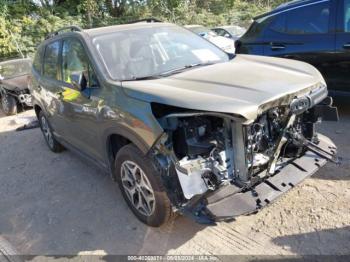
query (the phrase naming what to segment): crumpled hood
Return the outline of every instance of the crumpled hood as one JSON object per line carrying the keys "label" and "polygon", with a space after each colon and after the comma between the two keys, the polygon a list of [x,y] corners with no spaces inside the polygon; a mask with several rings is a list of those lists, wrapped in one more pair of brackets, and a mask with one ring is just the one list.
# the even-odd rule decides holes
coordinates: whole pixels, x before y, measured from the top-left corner
{"label": "crumpled hood", "polygon": [[249,120],[255,120],[259,112],[259,107],[270,102],[276,101],[280,99],[289,101],[294,98],[294,94],[305,94],[310,91],[310,87],[316,87],[320,83],[326,84],[320,73],[312,66],[306,63],[297,61],[277,58],[243,55],[237,55],[232,61],[203,67],[195,68],[175,75],[154,80],[137,81],[123,82],[122,84],[127,95],[137,99],[149,102],[155,102],[189,109],[225,113],[230,113],[242,116]]}

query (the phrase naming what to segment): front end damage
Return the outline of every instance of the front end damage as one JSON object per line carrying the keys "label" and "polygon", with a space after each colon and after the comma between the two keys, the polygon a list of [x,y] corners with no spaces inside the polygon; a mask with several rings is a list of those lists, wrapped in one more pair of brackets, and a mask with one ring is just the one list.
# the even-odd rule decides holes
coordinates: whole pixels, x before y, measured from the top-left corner
{"label": "front end damage", "polygon": [[253,213],[265,206],[309,176],[313,174],[328,161],[339,163],[336,154],[336,147],[329,139],[315,131],[315,124],[322,119],[328,121],[336,121],[338,117],[337,109],[332,106],[332,99],[327,96],[327,88],[323,85],[300,94],[295,94],[281,100],[271,102],[260,107],[259,116],[254,120],[248,120],[236,115],[219,113],[194,111],[158,104],[152,104],[153,113],[164,130],[163,134],[151,150],[153,157],[173,205],[176,210],[195,219],[198,223],[212,223],[216,221],[231,219],[237,216]]}
{"label": "front end damage", "polygon": [[0,86],[0,97],[3,96],[11,96],[15,98],[16,98],[17,102],[23,106],[32,107],[33,105],[32,101],[32,97],[28,89],[26,90],[11,90],[4,87]]}
{"label": "front end damage", "polygon": [[6,79],[0,79],[0,96],[11,96],[15,98],[17,102],[23,106],[31,107],[33,106],[32,101],[32,97],[29,90],[30,80],[30,76],[28,75],[20,75],[22,76],[18,76],[10,77]]}

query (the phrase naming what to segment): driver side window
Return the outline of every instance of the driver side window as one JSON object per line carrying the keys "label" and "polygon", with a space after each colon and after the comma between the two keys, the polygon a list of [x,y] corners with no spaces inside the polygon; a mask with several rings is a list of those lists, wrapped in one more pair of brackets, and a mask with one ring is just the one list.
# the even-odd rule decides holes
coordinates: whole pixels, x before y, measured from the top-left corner
{"label": "driver side window", "polygon": [[220,36],[223,36],[224,37],[227,32],[225,30],[221,29],[218,29],[214,31]]}
{"label": "driver side window", "polygon": [[350,31],[350,0],[344,0],[344,32],[345,32],[349,33]]}
{"label": "driver side window", "polygon": [[88,58],[86,54],[82,45],[79,40],[72,38],[69,39],[65,39],[63,43],[62,54],[62,80],[67,83],[72,84],[72,75],[77,74],[82,74],[87,84],[87,87],[94,87],[98,86],[96,78],[91,66],[88,61]]}
{"label": "driver side window", "polygon": [[286,29],[287,33],[292,34],[323,34],[328,33],[329,29],[330,4],[331,2],[327,1],[320,3],[316,4],[294,10],[287,13],[286,20]]}

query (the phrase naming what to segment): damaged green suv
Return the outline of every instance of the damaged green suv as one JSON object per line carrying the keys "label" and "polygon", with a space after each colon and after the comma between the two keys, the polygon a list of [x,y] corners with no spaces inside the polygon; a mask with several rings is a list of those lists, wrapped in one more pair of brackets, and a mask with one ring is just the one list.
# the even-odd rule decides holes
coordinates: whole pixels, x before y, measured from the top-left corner
{"label": "damaged green suv", "polygon": [[315,172],[329,161],[337,163],[336,146],[326,137],[315,132],[315,124],[322,118],[326,120],[338,120],[337,109],[332,106],[324,79],[316,69],[306,63],[275,58],[227,54],[206,40],[182,27],[165,23],[142,23],[137,23],[85,30],[75,27],[66,28],[52,34],[39,46],[33,64],[33,81],[31,87],[33,102],[46,142],[52,151],[59,152],[66,148],[76,151],[109,172],[118,184],[127,203],[135,215],[142,221],[151,226],[159,226],[169,221],[175,212],[186,215],[201,223],[210,223],[252,213],[262,208]]}

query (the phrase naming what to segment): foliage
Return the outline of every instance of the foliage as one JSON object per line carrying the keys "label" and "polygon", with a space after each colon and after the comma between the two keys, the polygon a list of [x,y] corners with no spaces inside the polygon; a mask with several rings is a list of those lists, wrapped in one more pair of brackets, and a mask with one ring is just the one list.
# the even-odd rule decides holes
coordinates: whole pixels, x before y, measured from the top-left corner
{"label": "foliage", "polygon": [[155,17],[161,20],[176,23],[181,25],[188,24],[201,24],[209,27],[218,25],[229,24],[236,24],[244,26],[248,26],[252,18],[258,14],[264,12],[286,1],[287,0],[16,0],[0,0],[0,60],[15,56],[20,56],[21,52],[26,56],[32,56],[35,51],[37,45],[51,32],[65,26],[74,24],[86,28],[115,24],[126,23],[129,21],[150,17]]}

